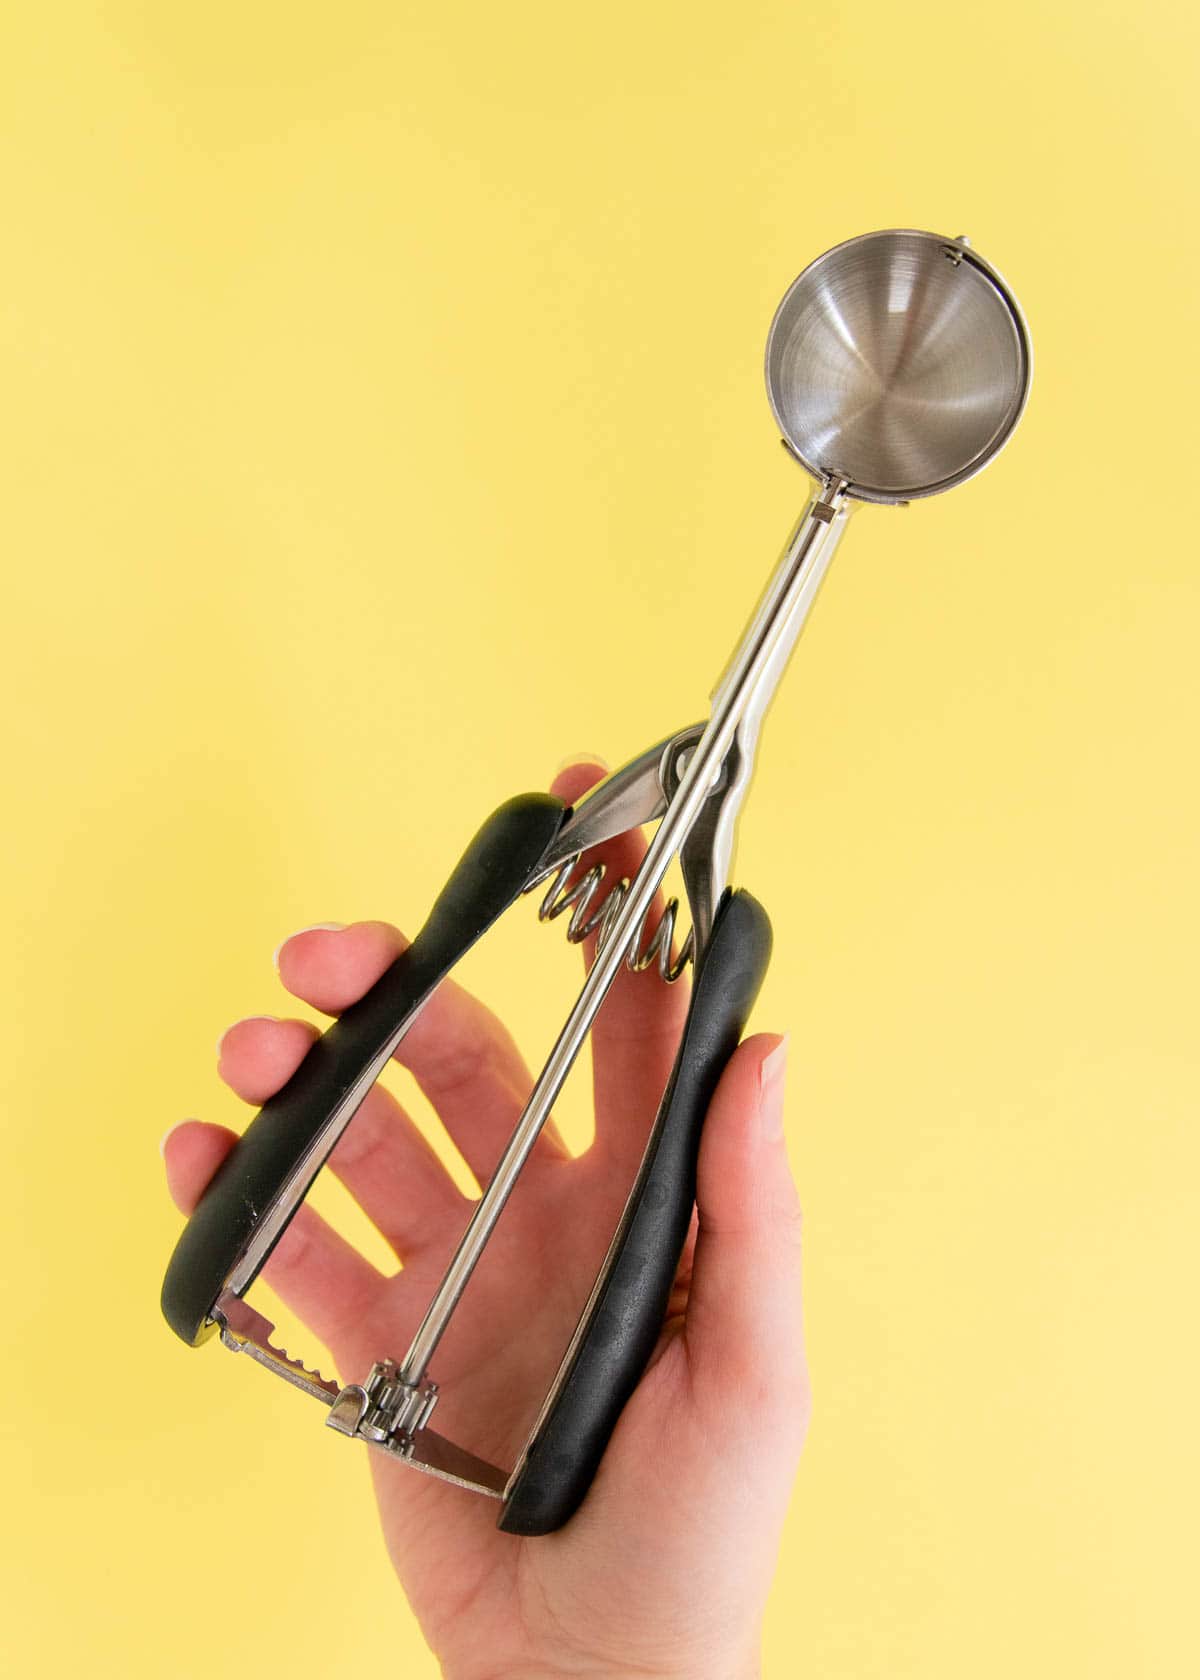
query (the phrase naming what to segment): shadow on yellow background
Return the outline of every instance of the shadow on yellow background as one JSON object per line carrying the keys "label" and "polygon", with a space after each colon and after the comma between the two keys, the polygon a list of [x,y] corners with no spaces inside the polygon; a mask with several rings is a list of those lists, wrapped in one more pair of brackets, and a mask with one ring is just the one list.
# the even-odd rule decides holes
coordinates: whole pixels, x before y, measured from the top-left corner
{"label": "shadow on yellow background", "polygon": [[[773,913],[778,949],[756,1024],[792,1032],[789,1133],[807,1215],[807,1302],[817,1408],[766,1633],[770,1677],[1163,1676],[1195,1672],[1196,1409],[1196,566],[1189,508],[1197,379],[1197,21],[1185,5],[740,5],[736,6],[54,6],[7,19],[0,61],[4,260],[0,275],[10,1022],[5,1113],[5,1642],[12,1674],[194,1677],[278,1669],[436,1672],[377,1545],[364,1463],[283,1389],[215,1350],[187,1353],[158,1319],[157,1285],[179,1223],[162,1186],[158,1136],[185,1113],[242,1123],[215,1075],[211,1041],[233,1017],[282,1005],[269,954],[286,932],[317,920],[379,915],[412,927],[481,816],[580,748],[619,761],[695,717],[807,491],[773,437],[759,367],[770,312],[798,268],[840,238],[894,224],[967,234],[1010,280],[1028,313],[1038,365],[1028,415],[999,463],[951,497],[857,516],[767,728],[737,872]],[[479,952],[472,969],[535,1055],[572,994],[575,964],[526,908],[526,927]]]}

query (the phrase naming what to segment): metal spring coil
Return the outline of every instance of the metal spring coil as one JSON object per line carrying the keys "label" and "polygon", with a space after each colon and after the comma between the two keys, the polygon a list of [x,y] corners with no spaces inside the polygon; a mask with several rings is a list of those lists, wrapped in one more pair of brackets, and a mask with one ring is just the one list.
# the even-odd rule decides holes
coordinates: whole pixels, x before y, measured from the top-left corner
{"label": "metal spring coil", "polygon": [[[557,868],[537,910],[539,922],[549,922],[571,910],[567,933],[568,943],[579,944],[595,932],[599,952],[629,891],[630,881],[623,876],[602,893],[606,870],[604,863],[593,864],[574,883],[567,884],[582,854],[576,853]],[[694,958],[694,931],[689,929],[675,960],[671,959],[680,900],[671,897],[653,929],[648,928],[650,912],[642,921],[626,955],[626,964],[632,972],[642,972],[656,964],[661,978],[669,984],[678,980]]]}

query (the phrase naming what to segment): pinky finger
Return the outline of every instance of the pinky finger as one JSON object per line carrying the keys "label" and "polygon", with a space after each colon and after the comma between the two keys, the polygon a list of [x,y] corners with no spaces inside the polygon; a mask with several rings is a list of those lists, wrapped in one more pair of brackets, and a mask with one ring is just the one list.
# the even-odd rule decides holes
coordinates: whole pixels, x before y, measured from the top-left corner
{"label": "pinky finger", "polygon": [[[263,1268],[263,1278],[341,1363],[341,1350],[357,1342],[385,1279],[381,1273],[311,1208],[301,1205]],[[192,1213],[211,1177],[237,1140],[227,1128],[189,1120],[176,1127],[163,1142],[169,1191],[182,1212]]]}

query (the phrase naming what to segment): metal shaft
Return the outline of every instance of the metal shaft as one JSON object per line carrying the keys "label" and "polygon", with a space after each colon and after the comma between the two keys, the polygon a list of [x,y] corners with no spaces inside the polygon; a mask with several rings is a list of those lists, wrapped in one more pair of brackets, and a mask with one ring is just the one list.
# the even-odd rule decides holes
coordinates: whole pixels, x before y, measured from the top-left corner
{"label": "metal shaft", "polygon": [[826,484],[805,512],[715,693],[710,718],[680,777],[678,787],[651,841],[622,906],[552,1050],[407,1353],[400,1373],[404,1383],[419,1384],[519,1175],[661,881],[722,768],[743,712],[782,670],[788,648],[797,637],[834,548],[832,522],[845,502],[846,484]]}

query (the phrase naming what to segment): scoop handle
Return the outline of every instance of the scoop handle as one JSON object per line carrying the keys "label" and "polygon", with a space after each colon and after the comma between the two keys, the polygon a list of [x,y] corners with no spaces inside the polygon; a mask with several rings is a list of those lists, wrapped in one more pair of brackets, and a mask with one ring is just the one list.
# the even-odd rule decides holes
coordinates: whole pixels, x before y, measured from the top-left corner
{"label": "scoop handle", "polygon": [[[183,1341],[195,1345],[211,1332],[210,1312],[268,1215],[277,1210],[285,1190],[293,1212],[401,1037],[404,1027],[447,972],[532,881],[543,855],[565,818],[564,803],[549,795],[529,794],[507,801],[481,827],[439,895],[418,935],[362,998],[350,1007],[313,1045],[292,1077],[262,1108],[216,1172],[177,1242],[164,1278],[160,1302],[168,1324]],[[286,1226],[287,1218],[236,1286],[244,1293]]]}
{"label": "scoop handle", "polygon": [[752,896],[741,890],[723,899],[698,972],[677,1058],[634,1183],[600,1274],[519,1464],[509,1481],[498,1527],[518,1535],[543,1535],[563,1526],[583,1501],[623,1407],[640,1379],[660,1333],[695,1199],[696,1165],[703,1122],[721,1074],[740,1039],[770,961],[771,929],[765,910]]}

